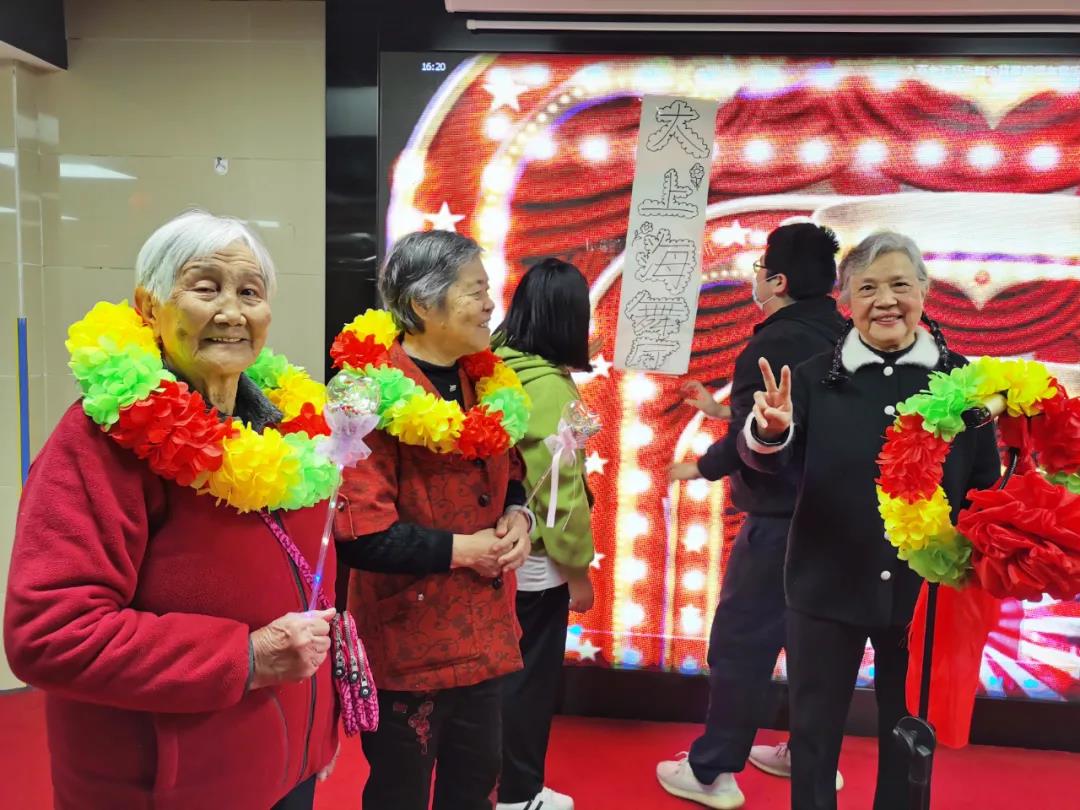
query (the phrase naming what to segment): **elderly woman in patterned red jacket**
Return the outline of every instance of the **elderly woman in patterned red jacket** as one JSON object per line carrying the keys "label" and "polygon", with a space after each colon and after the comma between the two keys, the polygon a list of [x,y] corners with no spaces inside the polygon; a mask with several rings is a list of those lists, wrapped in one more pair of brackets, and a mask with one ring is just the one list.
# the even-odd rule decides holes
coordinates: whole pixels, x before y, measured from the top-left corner
{"label": "elderly woman in patterned red jacket", "polygon": [[[392,342],[382,374],[383,411],[391,410],[400,417],[369,436],[373,456],[345,474],[336,526],[339,557],[353,568],[348,599],[367,647],[379,693],[380,727],[361,739],[371,772],[363,793],[364,810],[428,810],[434,769],[434,810],[471,810],[489,808],[501,765],[500,677],[521,668],[512,573],[530,554],[533,516],[526,506],[522,461],[508,439],[527,425],[526,400],[515,391],[516,377],[489,353],[489,324],[494,308],[477,243],[457,233],[435,231],[406,235],[393,249],[378,283],[381,297],[401,334]],[[487,419],[502,419],[506,429],[503,440],[465,446],[464,438],[439,439],[420,429],[424,413],[451,414],[459,423],[464,410],[466,426]],[[399,385],[385,385],[396,369],[428,396],[411,410]],[[489,404],[493,397],[504,404],[503,412],[476,405],[481,396]],[[489,423],[489,438],[504,430]]]}

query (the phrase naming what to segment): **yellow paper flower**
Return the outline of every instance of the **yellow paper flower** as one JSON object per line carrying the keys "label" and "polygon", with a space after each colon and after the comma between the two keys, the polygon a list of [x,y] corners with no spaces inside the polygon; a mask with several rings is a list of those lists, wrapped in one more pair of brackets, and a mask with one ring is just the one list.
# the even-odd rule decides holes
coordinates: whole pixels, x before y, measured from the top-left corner
{"label": "yellow paper flower", "polygon": [[461,432],[464,416],[456,402],[447,401],[426,392],[412,395],[394,404],[385,414],[387,432],[407,444],[423,446],[435,452],[451,452]]}
{"label": "yellow paper flower", "polygon": [[246,425],[240,428],[237,435],[224,441],[223,463],[219,469],[211,474],[206,483],[206,491],[220,500],[224,500],[240,512],[256,511],[262,508],[276,509],[280,505],[290,488],[300,481],[300,460],[277,430],[267,428],[258,433]]}
{"label": "yellow paper flower", "polygon": [[277,378],[278,386],[265,392],[270,401],[283,413],[285,422],[299,415],[304,404],[310,402],[320,414],[326,404],[326,391],[324,385],[312,379],[304,370],[291,366]]}
{"label": "yellow paper flower", "polygon": [[1044,365],[1038,362],[1018,359],[1010,362],[1005,368],[1009,386],[1006,394],[1007,410],[1010,416],[1032,416],[1042,412],[1042,400],[1052,398],[1056,393],[1056,387],[1052,384],[1049,372]]}
{"label": "yellow paper flower", "polygon": [[939,486],[929,500],[920,500],[913,503],[909,503],[900,498],[893,498],[877,487],[879,510],[884,523],[887,538],[894,547],[910,550],[919,550],[926,547],[928,539],[951,529],[951,510],[943,489]]}
{"label": "yellow paper flower", "polygon": [[359,337],[372,336],[376,342],[389,349],[396,339],[400,331],[396,325],[390,313],[384,310],[374,309],[369,309],[359,315],[350,323],[345,326],[343,331],[349,331],[355,333]]}
{"label": "yellow paper flower", "polygon": [[137,312],[125,300],[118,304],[103,301],[96,304],[85,317],[70,326],[65,346],[72,353],[79,349],[102,346],[110,351],[123,351],[131,347],[136,347],[153,354],[159,351],[153,332],[143,321]]}
{"label": "yellow paper flower", "polygon": [[981,400],[996,394],[1003,393],[1009,388],[1009,380],[1005,368],[1008,362],[1000,358],[984,356],[979,358],[970,365],[977,370],[978,384],[974,393]]}
{"label": "yellow paper flower", "polygon": [[476,387],[476,394],[478,399],[482,399],[494,390],[505,388],[514,388],[524,391],[519,379],[514,371],[501,361],[496,364],[491,375],[478,381]]}

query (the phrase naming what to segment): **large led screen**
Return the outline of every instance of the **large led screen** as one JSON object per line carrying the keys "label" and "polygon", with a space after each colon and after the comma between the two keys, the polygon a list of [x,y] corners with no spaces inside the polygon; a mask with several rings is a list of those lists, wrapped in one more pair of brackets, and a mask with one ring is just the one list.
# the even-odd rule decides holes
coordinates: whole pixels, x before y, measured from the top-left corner
{"label": "large led screen", "polygon": [[[576,665],[700,672],[705,664],[708,630],[724,574],[727,551],[742,518],[730,506],[725,482],[696,481],[669,487],[665,473],[670,463],[700,454],[728,428],[680,404],[679,379],[616,371],[611,364],[641,99],[647,92],[719,98],[703,269],[690,375],[721,391],[729,384],[734,360],[760,316],[750,294],[751,269],[771,228],[797,217],[833,226],[846,248],[877,227],[899,229],[918,240],[934,279],[927,311],[941,323],[953,347],[964,354],[1038,358],[1075,393],[1080,384],[1080,61],[823,59],[385,53],[381,62],[380,152],[386,185],[380,207],[387,248],[404,233],[425,228],[455,229],[479,240],[500,310],[529,264],[551,254],[576,263],[591,282],[595,329],[605,342],[593,373],[578,377],[584,399],[602,416],[605,430],[587,449],[588,481],[598,497],[593,519],[598,554],[592,570],[598,602],[589,614],[573,617],[566,658]],[[1009,601],[984,653],[981,688],[986,696],[1080,700],[1080,604]],[[873,653],[868,648],[859,681],[873,678]]]}

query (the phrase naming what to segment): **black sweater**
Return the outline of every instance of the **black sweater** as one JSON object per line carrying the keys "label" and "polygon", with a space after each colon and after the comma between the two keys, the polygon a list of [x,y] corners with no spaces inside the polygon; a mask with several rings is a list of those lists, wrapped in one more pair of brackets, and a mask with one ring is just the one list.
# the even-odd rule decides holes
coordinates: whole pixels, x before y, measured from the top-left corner
{"label": "black sweater", "polygon": [[732,415],[731,426],[724,438],[713,444],[698,462],[699,471],[704,478],[714,481],[728,475],[733,505],[739,510],[754,515],[790,517],[795,508],[796,486],[792,475],[766,475],[744,465],[739,456],[737,436],[753,406],[753,394],[762,388],[762,377],[757,363],[760,357],[767,358],[777,375],[784,364],[794,368],[816,354],[831,350],[843,332],[844,322],[837,312],[835,300],[823,296],[797,301],[784,307],[757,325],[751,338],[736,360],[730,399]]}
{"label": "black sweater", "polygon": [[[822,384],[831,362],[830,354],[819,355],[797,368],[793,376],[794,427],[782,449],[764,447],[756,440],[749,420],[739,434],[739,451],[746,463],[766,473],[791,468],[797,473],[798,491],[789,537],[784,579],[788,606],[810,615],[865,627],[897,626],[909,623],[922,580],[897,555],[896,549],[884,538],[884,526],[878,511],[875,480],[880,475],[876,461],[887,428],[894,420],[895,406],[926,387],[931,369],[937,365],[939,353],[930,335],[921,329],[913,350],[891,356],[877,354],[865,346],[853,330],[845,342],[843,357],[849,380],[832,389]],[[960,433],[952,443],[941,483],[951,505],[954,523],[969,490],[990,488],[1000,476],[1001,467],[993,425]],[[961,356],[952,355],[957,364],[967,363]]]}

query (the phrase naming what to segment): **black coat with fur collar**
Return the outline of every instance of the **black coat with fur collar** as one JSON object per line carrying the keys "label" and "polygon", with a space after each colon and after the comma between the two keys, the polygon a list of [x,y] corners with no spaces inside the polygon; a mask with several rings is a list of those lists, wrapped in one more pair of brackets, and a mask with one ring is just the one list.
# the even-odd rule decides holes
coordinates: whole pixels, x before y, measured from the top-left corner
{"label": "black coat with fur collar", "polygon": [[[800,470],[796,505],[789,536],[785,580],[788,606],[810,615],[870,628],[908,624],[922,580],[896,557],[896,550],[884,537],[883,521],[878,513],[875,480],[879,475],[876,459],[882,445],[886,428],[894,422],[896,405],[926,387],[930,371],[938,364],[939,352],[930,334],[920,327],[914,347],[906,353],[884,357],[867,348],[854,330],[846,338],[841,359],[850,379],[830,389],[823,382],[831,363],[831,354],[818,355],[798,367],[793,374],[794,427],[783,445],[764,445],[753,435],[749,419],[740,436],[740,452],[746,464],[764,472],[776,472],[790,463]],[[1000,476],[1000,460],[993,426],[962,432],[952,443],[941,483],[953,509],[954,523],[969,490],[990,488]],[[966,364],[966,359],[953,354],[954,365]]]}

